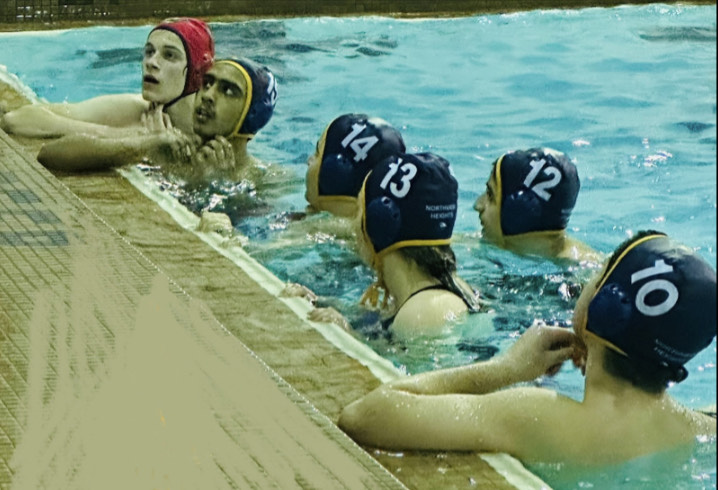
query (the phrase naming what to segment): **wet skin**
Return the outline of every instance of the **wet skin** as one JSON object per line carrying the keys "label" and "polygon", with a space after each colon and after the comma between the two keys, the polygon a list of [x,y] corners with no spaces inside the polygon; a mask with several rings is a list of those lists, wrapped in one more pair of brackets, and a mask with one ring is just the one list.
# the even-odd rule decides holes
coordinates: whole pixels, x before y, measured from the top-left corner
{"label": "wet skin", "polygon": [[319,155],[320,150],[323,146],[323,140],[324,136],[322,136],[316,147],[315,153],[310,156],[307,161],[306,184],[305,198],[312,207],[316,209],[320,209],[318,202],[318,184],[320,164]]}
{"label": "wet skin", "polygon": [[487,182],[485,192],[475,201],[474,208],[479,214],[479,218],[482,228],[482,235],[485,240],[494,243],[500,243],[503,238],[500,221],[500,205],[497,201],[496,181],[493,173]]}
{"label": "wet skin", "polygon": [[187,70],[187,58],[182,41],[177,35],[170,31],[162,29],[157,29],[150,34],[145,45],[142,66],[143,74],[142,95],[145,100],[159,104],[165,104],[175,99],[181,95],[184,89]]}
{"label": "wet skin", "polygon": [[227,137],[233,134],[247,100],[247,83],[244,77],[235,67],[225,64],[219,64],[212,67],[204,76],[202,86],[196,96],[195,100],[193,124],[194,131],[204,139],[209,139],[219,135]]}

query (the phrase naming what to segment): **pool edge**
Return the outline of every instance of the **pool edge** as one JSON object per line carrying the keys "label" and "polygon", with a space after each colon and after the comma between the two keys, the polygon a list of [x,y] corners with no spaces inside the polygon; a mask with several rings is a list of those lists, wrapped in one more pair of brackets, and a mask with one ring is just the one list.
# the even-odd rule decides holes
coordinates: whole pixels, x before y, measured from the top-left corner
{"label": "pool edge", "polygon": [[[306,314],[313,308],[307,301],[297,298],[283,298],[279,296],[284,283],[237,245],[231,245],[231,239],[218,234],[196,231],[200,219],[143,176],[135,167],[119,169],[117,171],[148,198],[165,210],[175,221],[187,231],[197,236],[221,255],[226,257],[243,270],[262,288],[266,290],[291,309],[299,319],[317,331],[328,341],[344,353],[369,369],[374,376],[383,383],[401,376],[401,372],[389,362],[335,324],[317,323],[307,319]],[[538,476],[526,469],[520,461],[507,454],[501,453],[477,453],[480,458],[485,461],[510,484],[518,489],[551,489]],[[230,247],[223,246],[230,243]]]}
{"label": "pool edge", "polygon": [[479,2],[468,0],[456,0],[449,2],[434,2],[426,0],[394,0],[390,2],[338,0],[330,3],[310,2],[298,2],[291,0],[270,0],[260,3],[251,3],[234,0],[229,8],[219,3],[201,8],[174,5],[177,3],[167,1],[153,2],[152,8],[147,8],[143,3],[124,0],[121,4],[100,6],[91,9],[73,8],[63,10],[56,8],[22,10],[21,3],[14,12],[9,4],[4,11],[0,7],[0,31],[59,29],[104,25],[139,25],[155,23],[163,18],[179,16],[196,16],[212,22],[230,22],[256,19],[302,17],[340,16],[362,16],[373,15],[414,18],[431,17],[449,17],[509,13],[532,10],[567,9],[579,9],[596,7],[611,8],[626,5],[646,5],[658,3],[670,5],[712,5],[716,3],[708,0],[655,2],[648,0],[562,0],[523,0],[509,4],[498,0],[486,0]]}

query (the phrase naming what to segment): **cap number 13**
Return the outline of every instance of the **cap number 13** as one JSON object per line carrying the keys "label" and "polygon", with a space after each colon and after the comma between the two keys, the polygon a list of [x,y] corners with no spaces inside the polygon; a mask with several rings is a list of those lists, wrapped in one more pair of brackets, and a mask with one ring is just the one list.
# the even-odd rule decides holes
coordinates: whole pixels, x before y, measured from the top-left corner
{"label": "cap number 13", "polygon": [[[403,162],[400,157],[398,161],[389,164],[389,170],[380,183],[380,188],[385,189],[389,186],[389,189],[394,196],[398,198],[403,198],[409,193],[411,186],[411,180],[417,175],[417,169],[414,164],[407,162]],[[400,185],[394,182],[389,185],[392,178],[397,172],[400,168],[404,175],[401,176]]]}

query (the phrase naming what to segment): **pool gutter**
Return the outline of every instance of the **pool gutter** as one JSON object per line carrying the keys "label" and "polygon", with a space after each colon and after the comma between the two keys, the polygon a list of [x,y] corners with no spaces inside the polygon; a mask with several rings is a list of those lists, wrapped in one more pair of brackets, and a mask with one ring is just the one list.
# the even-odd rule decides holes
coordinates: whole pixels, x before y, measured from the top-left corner
{"label": "pool gutter", "polygon": [[[161,190],[135,167],[118,169],[121,174],[147,197],[156,203],[187,231],[197,236],[221,255],[227,258],[240,268],[260,286],[287,306],[304,322],[321,334],[327,341],[364,366],[381,382],[389,382],[403,375],[391,362],[378,355],[366,345],[335,324],[314,322],[307,319],[307,315],[313,306],[303,298],[287,298],[279,296],[286,284],[278,278],[243,250],[237,241],[214,232],[198,232],[200,219],[179,203],[166,192]],[[480,453],[479,457],[486,462],[509,483],[519,490],[550,489],[548,485],[524,467],[519,461],[507,454],[499,453]]]}

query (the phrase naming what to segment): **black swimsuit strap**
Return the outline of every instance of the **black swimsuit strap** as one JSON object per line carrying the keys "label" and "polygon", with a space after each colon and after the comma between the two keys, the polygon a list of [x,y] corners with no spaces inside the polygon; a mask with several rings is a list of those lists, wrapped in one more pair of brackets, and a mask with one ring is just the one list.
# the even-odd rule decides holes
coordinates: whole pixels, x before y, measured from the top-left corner
{"label": "black swimsuit strap", "polygon": [[475,313],[479,311],[476,307],[471,305],[463,295],[456,291],[455,291],[443,284],[435,284],[420,289],[411,294],[407,299],[402,305],[406,303],[410,299],[414,296],[421,292],[428,290],[444,290],[449,292],[459,297],[464,302],[468,309],[469,313]]}
{"label": "black swimsuit strap", "polygon": [[[418,290],[413,292],[402,304],[396,311],[398,312],[412,297],[424,291],[431,290],[443,290],[450,291],[447,287],[442,284],[436,284],[427,286]],[[381,320],[381,324],[384,329],[388,329],[394,321],[396,314],[395,314],[390,317]]]}
{"label": "black swimsuit strap", "polygon": [[411,294],[410,295],[404,302],[399,309],[411,299],[411,298],[420,293],[429,290],[445,290],[451,292],[445,285],[441,284],[435,284],[433,285],[427,286],[416,291]]}

